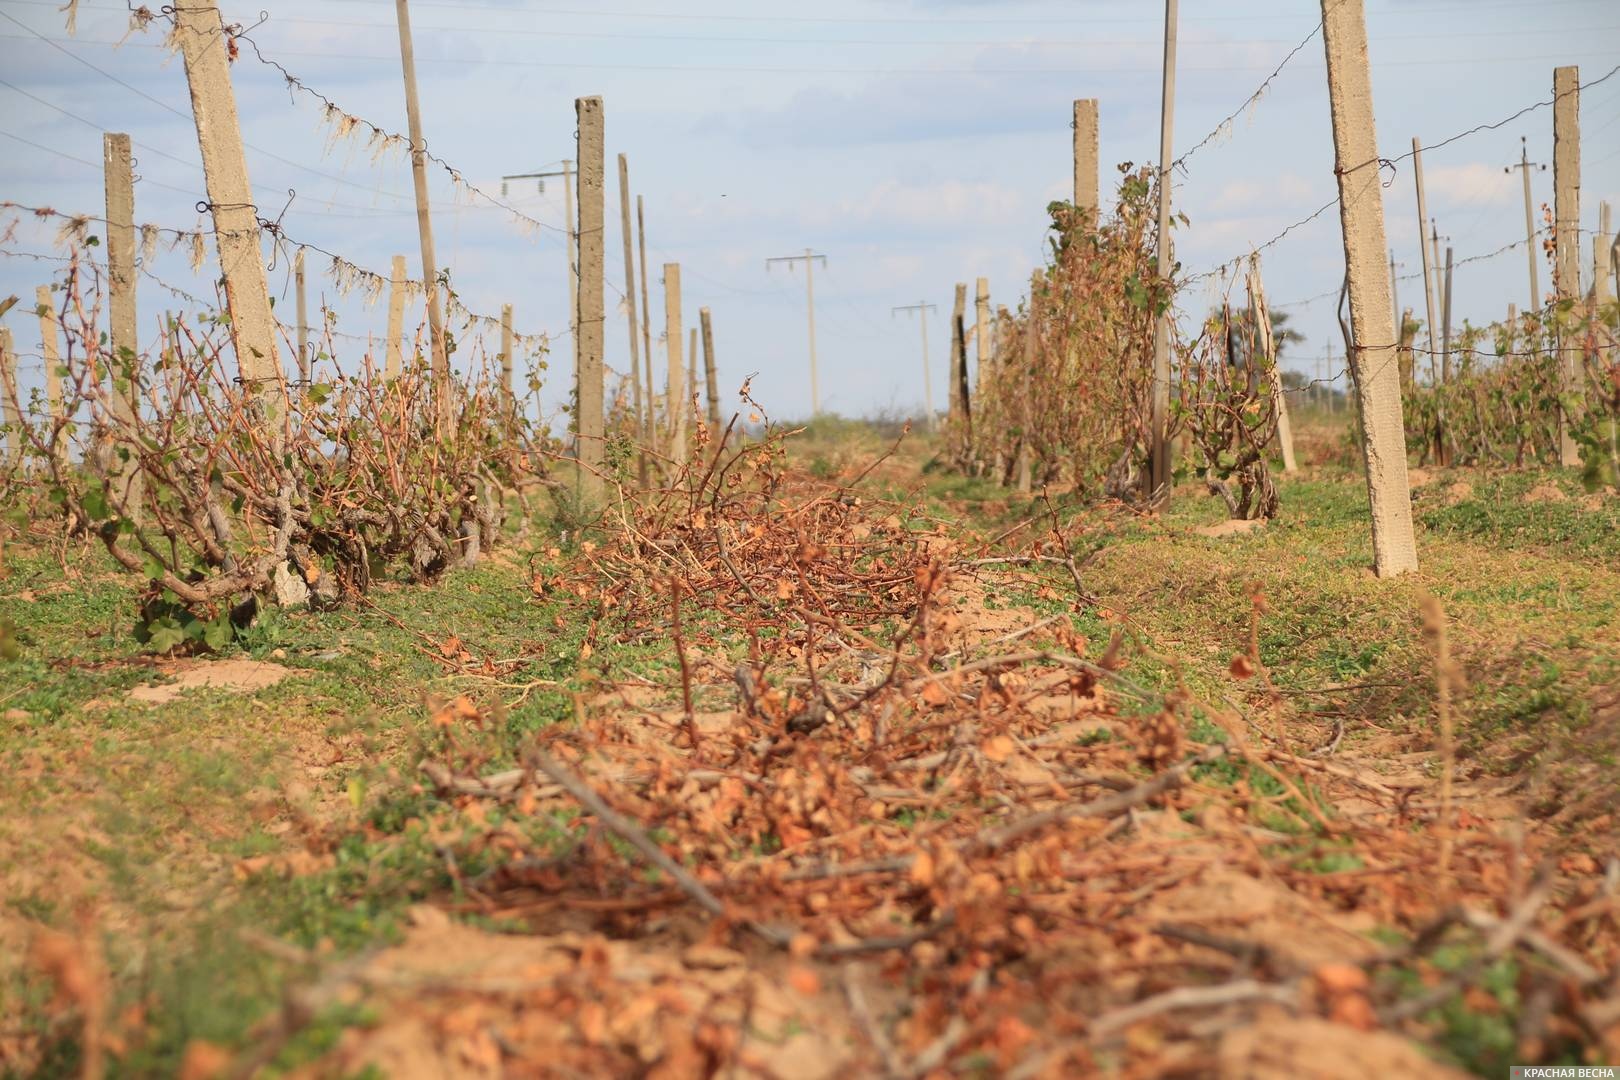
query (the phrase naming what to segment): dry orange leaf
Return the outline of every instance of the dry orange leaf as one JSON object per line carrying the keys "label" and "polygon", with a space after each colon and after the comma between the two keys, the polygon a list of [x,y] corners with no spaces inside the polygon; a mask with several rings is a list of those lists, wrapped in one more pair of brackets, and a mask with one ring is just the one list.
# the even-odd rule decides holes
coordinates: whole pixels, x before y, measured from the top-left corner
{"label": "dry orange leaf", "polygon": [[179,1080],[210,1080],[223,1074],[232,1062],[232,1056],[229,1051],[215,1044],[196,1038],[187,1044],[178,1073]]}
{"label": "dry orange leaf", "polygon": [[1007,760],[1014,752],[1016,748],[1015,744],[1011,738],[1005,735],[997,735],[985,741],[981,747],[981,751],[988,760],[995,763],[1001,763]]}
{"label": "dry orange leaf", "polygon": [[1324,992],[1332,995],[1365,991],[1369,985],[1369,979],[1365,970],[1357,965],[1345,963],[1330,963],[1318,967],[1313,974],[1318,984]]}
{"label": "dry orange leaf", "polygon": [[815,971],[807,967],[795,966],[790,969],[788,978],[789,984],[795,991],[802,995],[809,996],[819,993],[821,987],[819,979]]}

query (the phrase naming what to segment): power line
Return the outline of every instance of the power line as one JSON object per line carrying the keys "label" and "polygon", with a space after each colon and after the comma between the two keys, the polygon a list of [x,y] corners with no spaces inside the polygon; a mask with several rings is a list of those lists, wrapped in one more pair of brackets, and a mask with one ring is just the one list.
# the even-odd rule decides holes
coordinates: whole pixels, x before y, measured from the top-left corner
{"label": "power line", "polygon": [[[486,34],[548,38],[760,44],[799,46],[845,45],[884,47],[901,46],[927,46],[1016,47],[1041,46],[1120,47],[1157,45],[1156,38],[1103,39],[1099,38],[1058,39],[1042,37],[997,40],[980,38],[827,38],[802,36],[759,36],[699,34],[652,34],[622,31],[553,30],[511,25],[485,26],[418,24],[416,30],[445,34]],[[1566,36],[1570,33],[1594,33],[1612,31],[1620,26],[1592,26],[1520,31],[1477,31],[1446,34],[1448,39],[1518,37],[1536,33]],[[278,24],[393,30],[392,23],[279,15],[273,20]],[[1291,38],[1223,38],[1203,43],[1228,47],[1290,44]],[[1403,34],[1372,37],[1373,44],[1392,41],[1433,40],[1430,35]],[[80,10],[127,11],[123,6],[80,4]],[[11,2],[57,7],[60,0],[11,0]],[[770,22],[791,21],[775,18]]]}
{"label": "power line", "polygon": [[[1,77],[0,86],[4,86],[57,113],[102,133],[108,133],[110,129],[77,113],[65,108]],[[389,216],[414,214],[416,210],[404,208],[393,210],[322,199],[322,205],[369,212],[377,216]],[[141,141],[133,140],[133,145],[145,152],[167,159],[195,171],[201,169],[200,163],[168,152]],[[197,197],[197,192],[173,187],[142,178],[144,183],[168,188],[193,198]],[[357,215],[338,215],[329,213],[325,216],[342,217],[352,217]],[[61,152],[44,148],[56,154]]]}
{"label": "power line", "polygon": [[[1424,148],[1430,151],[1441,148],[1483,131],[1496,130],[1536,110],[1554,105],[1561,96],[1555,94],[1553,98],[1528,105],[1502,120],[1477,125]],[[1270,248],[1298,229],[1319,217],[1340,202],[1339,196],[1335,197],[1304,218],[1291,224],[1265,242],[1251,249],[1252,254]],[[1409,151],[1392,158],[1375,158],[1348,169],[1335,171],[1348,174],[1372,164],[1393,169],[1398,163],[1412,158],[1418,151]],[[1212,277],[1235,265],[1248,256],[1243,254],[1183,280],[1183,285]],[[1578,86],[1571,93],[1578,93],[1591,87],[1603,84],[1620,72],[1619,64],[1601,76]],[[1393,177],[1383,183],[1386,188],[1393,181]]]}
{"label": "power line", "polygon": [[[65,48],[55,40],[34,30],[25,23],[0,9],[0,15],[24,30],[33,38],[43,42],[64,55],[166,111],[190,123],[193,117],[144,91]],[[323,172],[244,141],[244,146],[272,159],[314,175],[369,192],[374,190],[363,185],[336,175]],[[375,193],[404,201],[405,196],[380,190]],[[117,43],[97,43],[102,44],[121,44]]]}
{"label": "power line", "polygon": [[[804,74],[926,76],[971,74],[1006,76],[1071,75],[1094,73],[1147,73],[1159,70],[1153,63],[1101,66],[1090,62],[1064,67],[977,67],[947,66],[919,67],[744,65],[696,65],[583,62],[482,57],[473,62],[463,57],[417,57],[418,64],[444,64],[464,68],[475,62],[478,66],[554,70],[610,71],[614,70],[723,75],[740,74]],[[1581,56],[1610,57],[1611,51],[1593,49],[1578,53],[1475,55],[1455,58],[1372,61],[1373,68],[1498,65],[1575,59]],[[394,55],[298,50],[280,50],[280,56],[322,60],[350,60],[393,64],[399,59]],[[1264,69],[1264,63],[1183,66],[1178,70],[1191,73],[1238,72]],[[153,44],[73,39],[79,44],[129,48],[164,48]],[[0,34],[0,39],[16,39],[16,35]]]}
{"label": "power line", "polygon": [[[355,263],[320,245],[299,240],[287,234],[279,222],[259,216],[257,206],[251,207],[257,222],[255,232],[269,235],[279,251],[283,245],[314,251],[331,259],[334,279],[343,287],[341,273],[365,281],[369,287],[379,287],[389,282],[390,278]],[[30,206],[9,200],[0,201],[0,210],[12,210],[30,214],[39,219],[50,218],[66,220],[70,224],[109,224],[105,218],[94,214],[74,214],[47,207]],[[172,236],[176,245],[183,241],[198,242],[203,236],[220,236],[219,230],[208,228],[187,230],[148,224],[134,226],[140,235],[166,234]],[[499,318],[471,310],[450,290],[451,305],[464,317],[487,324],[499,324]],[[550,334],[542,332],[535,334],[514,334],[519,339],[539,338],[550,341]],[[208,204],[204,203],[202,209],[207,210]]]}
{"label": "power line", "polygon": [[1178,168],[1184,169],[1186,160],[1226,130],[1228,125],[1258,100],[1287,64],[1321,32],[1323,23],[1320,19],[1314,28],[1289,51],[1277,66],[1245,100],[1240,106],[1223,119],[1202,139],[1170,164],[1168,171]]}
{"label": "power line", "polygon": [[[856,17],[679,13],[589,9],[518,7],[517,13],[541,16],[562,15],[662,20],[865,25],[932,25],[947,24],[971,26],[985,25],[1030,24],[1041,26],[1063,23],[1094,25],[1104,23],[1153,23],[1153,18],[1107,18],[1050,16],[1021,18],[996,16],[979,18],[936,16],[913,18],[871,16]],[[417,6],[446,8],[457,11],[482,10],[497,11],[509,16],[515,13],[511,5],[448,2],[444,0],[416,0]],[[1275,21],[1275,15],[1194,15],[1186,20],[1200,22]],[[1423,9],[1405,9],[1392,14],[1456,13],[1455,7],[1443,6]],[[1472,4],[1470,10],[1523,7],[1521,3]],[[1590,0],[1542,0],[1541,8],[1586,2]],[[387,0],[370,0],[368,6],[378,6]],[[351,0],[358,4],[367,4],[369,0]]]}

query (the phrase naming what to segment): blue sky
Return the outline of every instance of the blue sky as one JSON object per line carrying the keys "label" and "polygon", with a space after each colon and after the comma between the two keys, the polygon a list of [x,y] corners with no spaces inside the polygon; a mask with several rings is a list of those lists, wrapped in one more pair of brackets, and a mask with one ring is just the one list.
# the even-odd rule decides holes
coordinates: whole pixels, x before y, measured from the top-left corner
{"label": "blue sky", "polygon": [[[952,285],[988,276],[993,302],[1015,305],[1041,252],[1047,201],[1069,195],[1071,100],[1100,98],[1103,183],[1112,183],[1115,163],[1157,156],[1162,6],[1153,3],[959,0],[829,0],[813,5],[715,0],[657,4],[644,0],[413,0],[418,65],[428,146],[495,196],[502,174],[535,171],[574,156],[574,97],[604,97],[609,158],[607,362],[624,371],[628,353],[613,154],[629,154],[633,190],[646,196],[655,335],[662,321],[661,264],[681,262],[687,326],[701,305],[712,308],[724,389],[756,371],[755,394],[779,416],[808,413],[803,275],[764,262],[811,247],[829,258],[816,280],[822,406],[848,415],[918,407],[923,395],[917,325],[891,306],[932,301],[929,362],[937,401],[942,402]],[[137,220],[190,229],[203,188],[182,68],[153,30],[124,39],[129,17],[118,0],[82,0],[76,38],[67,37],[58,0],[0,0],[0,104],[0,199],[100,213],[100,129],[128,131],[137,142]],[[1620,63],[1620,13],[1602,0],[1368,0],[1378,142],[1389,158],[1549,98],[1553,66],[1578,63],[1584,83]],[[374,161],[362,142],[334,140],[317,104],[246,53],[233,70],[256,197],[272,218],[296,191],[282,221],[287,233],[385,274],[395,252],[419,268],[408,161],[396,154]],[[1335,195],[1321,38],[1302,49],[1253,108],[1190,159],[1174,193],[1192,225],[1178,233],[1178,256],[1194,272],[1242,254]],[[406,126],[391,0],[265,0],[224,6],[226,19],[251,24],[261,49],[350,112],[395,132]],[[561,233],[520,228],[503,209],[463,197],[435,170],[432,196],[438,252],[469,308],[490,314],[513,302],[519,331],[555,333],[554,372],[568,370],[567,291]],[[1183,2],[1174,144],[1179,155],[1233,111],[1320,19],[1319,6],[1300,0]],[[1526,137],[1532,161],[1551,162],[1551,108],[1424,155],[1429,207],[1460,261],[1523,238],[1521,181],[1502,172]],[[1263,254],[1274,305],[1334,289],[1343,271],[1337,213],[1331,210]],[[1583,93],[1583,227],[1595,229],[1599,199],[1620,202],[1620,75]],[[1528,296],[1523,248],[1456,270],[1454,321],[1488,322]],[[1411,167],[1403,161],[1384,197],[1388,231],[1402,274],[1420,269]],[[1287,365],[1313,374],[1325,345],[1342,352],[1329,298],[1289,310],[1308,337]],[[311,293],[330,299],[346,334],[381,333],[386,314],[314,275]],[[562,226],[561,186],[515,185],[508,202],[547,225]],[[0,294],[31,295],[47,264],[0,256]],[[193,293],[210,288],[180,254],[159,254],[149,269]],[[140,298],[143,335],[176,299],[144,279]],[[7,249],[51,251],[52,231],[24,222]],[[35,321],[21,308],[7,317],[24,355],[38,350]],[[1533,175],[1536,202],[1552,200],[1552,171]],[[270,279],[291,314],[285,258]],[[1417,282],[1401,282],[1402,302],[1423,311]],[[1212,297],[1194,285],[1182,300],[1195,313]],[[553,405],[567,393],[559,377],[545,393]]]}

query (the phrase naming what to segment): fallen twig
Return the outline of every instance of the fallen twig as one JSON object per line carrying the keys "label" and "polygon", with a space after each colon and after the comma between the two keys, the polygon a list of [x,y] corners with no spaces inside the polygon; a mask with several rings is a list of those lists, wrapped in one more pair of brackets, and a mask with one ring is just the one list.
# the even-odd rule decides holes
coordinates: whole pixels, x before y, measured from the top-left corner
{"label": "fallen twig", "polygon": [[1299,984],[1295,982],[1280,984],[1246,980],[1237,981],[1209,987],[1178,987],[1102,1015],[1092,1022],[1090,1030],[1094,1042],[1106,1042],[1121,1034],[1130,1026],[1147,1019],[1181,1009],[1210,1008],[1261,1001],[1267,1001],[1293,1008],[1298,1008],[1300,996]]}

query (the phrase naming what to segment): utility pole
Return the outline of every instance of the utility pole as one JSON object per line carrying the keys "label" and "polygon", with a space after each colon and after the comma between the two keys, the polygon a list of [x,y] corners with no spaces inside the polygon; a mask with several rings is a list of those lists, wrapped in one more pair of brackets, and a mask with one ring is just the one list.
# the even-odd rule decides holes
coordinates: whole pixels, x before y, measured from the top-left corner
{"label": "utility pole", "polygon": [[427,154],[422,128],[416,81],[412,38],[407,0],[395,0],[406,102],[413,177],[422,265],[422,282],[425,294],[430,335],[433,393],[438,421],[448,427],[452,405],[449,387],[450,378],[448,350],[438,292],[438,277],[429,207],[429,194],[426,170]]}
{"label": "utility pole", "polygon": [[1386,241],[1363,0],[1322,0],[1321,8],[1350,311],[1352,387],[1357,397],[1371,516],[1375,574],[1385,578],[1418,568],[1408,480],[1397,345],[1389,284],[1384,280]]}
{"label": "utility pole", "polygon": [[[1166,0],[1161,106],[1156,274],[1161,281],[1167,279],[1174,269],[1170,232],[1171,214],[1173,114],[1177,40],[1178,0]],[[1170,383],[1169,326],[1171,317],[1168,307],[1156,319],[1150,426],[1151,437],[1149,482],[1151,495],[1168,503],[1172,481],[1170,443],[1167,434]]]}
{"label": "utility pole", "polygon": [[604,370],[605,286],[604,222],[605,218],[605,168],[603,99],[598,96],[586,96],[575,100],[579,169],[579,195],[577,231],[580,240],[575,325],[576,354],[578,358],[577,406],[577,453],[582,501],[593,510],[601,501],[603,489],[602,467],[605,459]]}
{"label": "utility pole", "polygon": [[686,376],[682,355],[681,292],[680,266],[676,263],[665,263],[663,269],[663,281],[665,289],[666,347],[668,362],[668,384],[666,394],[671,458],[678,465],[685,464],[688,454],[686,433],[687,393],[684,385]]}
{"label": "utility pole", "polygon": [[827,257],[815,253],[807,247],[803,255],[770,258],[766,260],[767,271],[773,263],[787,263],[790,270],[795,262],[801,261],[805,262],[807,273],[807,295],[809,362],[812,417],[820,414],[815,338],[814,296],[813,289],[813,267],[817,259],[825,266]]}
{"label": "utility pole", "polygon": [[294,267],[296,307],[298,362],[300,380],[306,392],[311,380],[312,360],[310,351],[306,291],[305,260],[304,248],[300,246],[294,255]]}
{"label": "utility pole", "polygon": [[1547,165],[1528,161],[1527,140],[1521,135],[1521,162],[1504,168],[1504,173],[1511,173],[1515,168],[1522,171],[1526,232],[1527,258],[1529,275],[1530,301],[1527,311],[1537,310],[1541,305],[1538,277],[1538,251],[1535,242],[1536,229],[1534,219],[1534,206],[1532,197],[1531,176],[1532,169],[1545,170]]}
{"label": "utility pole", "polygon": [[1435,285],[1433,280],[1436,269],[1433,265],[1430,248],[1424,235],[1423,225],[1428,219],[1422,168],[1421,143],[1417,137],[1412,138],[1412,156],[1416,189],[1420,251],[1422,264],[1426,315],[1425,329],[1430,355],[1431,377],[1432,379],[1433,356],[1438,330],[1438,323]]}
{"label": "utility pole", "polygon": [[646,256],[646,245],[643,198],[639,194],[636,198],[636,207],[639,249],[639,262],[643,347],[647,379],[647,413],[646,424],[647,440],[650,445],[654,441],[656,404],[657,400],[653,369],[653,354],[650,335],[650,306],[648,298],[648,280]]}
{"label": "utility pole", "polygon": [[402,349],[403,317],[406,295],[406,256],[394,255],[391,262],[391,275],[388,320],[388,339],[385,352],[385,379],[394,379],[402,373]]}
{"label": "utility pole", "polygon": [[719,398],[717,368],[714,347],[711,313],[709,307],[700,307],[699,314],[702,336],[707,398],[707,412],[709,427],[718,435],[721,418]]}
{"label": "utility pole", "polygon": [[185,68],[230,319],[229,332],[238,362],[239,376],[253,392],[280,380],[282,375],[276,344],[276,330],[260,248],[261,235],[246,167],[226,47],[226,36],[216,0],[192,0],[175,8],[175,31]]}
{"label": "utility pole", "polygon": [[[629,341],[630,370],[633,392],[632,397],[637,438],[644,448],[650,440],[650,430],[647,420],[650,401],[644,408],[643,397],[643,380],[639,356],[640,352],[630,210],[630,197],[627,156],[622,153],[617,156],[620,197],[622,246],[625,280],[625,295]],[[645,452],[638,452],[638,478],[644,487],[647,480],[648,468]]]}
{"label": "utility pole", "polygon": [[928,311],[937,309],[936,305],[925,302],[895,307],[891,308],[891,318],[896,312],[918,312],[922,338],[923,382],[927,423],[930,430],[937,430],[937,421],[932,398],[926,325]]}
{"label": "utility pole", "polygon": [[[1564,66],[1554,69],[1554,173],[1555,291],[1559,299],[1580,299],[1579,265],[1580,175],[1578,67]],[[1579,447],[1570,432],[1572,418],[1564,401],[1582,394],[1581,357],[1578,335],[1560,332],[1561,389],[1559,414],[1560,464],[1567,467],[1580,465]]]}
{"label": "utility pole", "polygon": [[1089,211],[1091,227],[1095,228],[1100,216],[1098,161],[1099,126],[1098,99],[1076,99],[1073,104],[1073,132],[1074,204],[1080,211]]}
{"label": "utility pole", "polygon": [[576,380],[579,374],[581,352],[579,338],[578,309],[578,286],[580,270],[576,254],[576,243],[580,234],[575,217],[573,188],[574,170],[572,161],[564,159],[559,170],[507,175],[501,178],[503,194],[507,191],[508,182],[515,180],[536,180],[538,191],[544,192],[544,179],[561,176],[563,183],[565,225],[565,249],[567,276],[569,291],[569,325]]}

